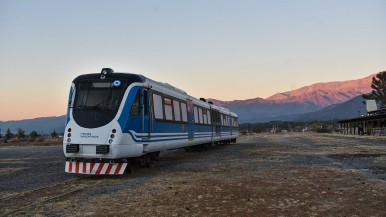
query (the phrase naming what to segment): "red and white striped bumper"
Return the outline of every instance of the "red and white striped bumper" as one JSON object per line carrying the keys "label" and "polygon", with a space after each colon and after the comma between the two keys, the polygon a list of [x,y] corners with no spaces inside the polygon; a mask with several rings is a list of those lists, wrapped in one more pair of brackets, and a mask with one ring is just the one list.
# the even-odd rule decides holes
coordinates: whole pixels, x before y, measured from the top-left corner
{"label": "red and white striped bumper", "polygon": [[106,175],[118,175],[123,174],[127,165],[127,163],[98,163],[78,162],[72,162],[66,161],[66,163],[65,172],[69,173],[84,174]]}

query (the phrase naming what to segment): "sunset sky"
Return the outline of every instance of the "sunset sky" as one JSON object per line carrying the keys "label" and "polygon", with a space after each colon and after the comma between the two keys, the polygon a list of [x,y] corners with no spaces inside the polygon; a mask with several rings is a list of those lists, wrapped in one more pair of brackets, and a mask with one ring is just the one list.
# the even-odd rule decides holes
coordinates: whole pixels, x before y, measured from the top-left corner
{"label": "sunset sky", "polygon": [[0,0],[0,100],[0,121],[64,115],[71,81],[79,74],[99,73],[102,67],[110,67],[119,72],[139,73],[156,80],[166,82],[184,90],[194,97],[207,97],[225,100],[244,99],[267,96],[319,82],[359,79],[386,69],[386,1],[382,0],[245,0],[241,1],[211,0],[166,0],[106,1],[84,0],[80,1],[30,0]]}

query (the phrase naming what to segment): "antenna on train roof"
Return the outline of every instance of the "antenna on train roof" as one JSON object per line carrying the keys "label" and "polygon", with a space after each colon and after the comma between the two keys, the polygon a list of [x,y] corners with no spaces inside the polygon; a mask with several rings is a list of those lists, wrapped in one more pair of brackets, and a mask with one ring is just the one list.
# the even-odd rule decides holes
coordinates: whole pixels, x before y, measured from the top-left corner
{"label": "antenna on train roof", "polygon": [[114,70],[110,68],[102,68],[101,73],[101,79],[104,79],[114,73]]}

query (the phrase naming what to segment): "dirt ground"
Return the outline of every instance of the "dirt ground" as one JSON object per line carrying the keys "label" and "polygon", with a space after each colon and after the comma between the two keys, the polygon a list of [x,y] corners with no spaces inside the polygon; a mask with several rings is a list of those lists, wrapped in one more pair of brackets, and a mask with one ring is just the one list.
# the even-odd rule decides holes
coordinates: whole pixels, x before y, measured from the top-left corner
{"label": "dirt ground", "polygon": [[[140,168],[132,174],[120,176],[74,176],[64,182],[59,182],[36,191],[5,192],[12,196],[0,198],[0,213],[12,216],[24,215],[43,216],[386,216],[386,140],[382,139],[346,137],[334,135],[306,134],[260,134],[240,137],[238,143],[225,146],[216,146],[205,152],[186,152],[182,150],[170,151],[161,156],[161,161],[153,168]],[[24,170],[17,170],[18,174]]]}

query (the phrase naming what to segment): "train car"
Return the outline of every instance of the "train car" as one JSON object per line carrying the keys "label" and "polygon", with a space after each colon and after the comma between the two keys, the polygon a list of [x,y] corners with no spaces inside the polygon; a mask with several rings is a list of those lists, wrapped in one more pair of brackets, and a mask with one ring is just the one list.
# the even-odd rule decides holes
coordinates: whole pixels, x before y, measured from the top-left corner
{"label": "train car", "polygon": [[81,75],[74,79],[70,91],[63,145],[63,149],[66,159],[65,173],[119,175],[138,165],[150,166],[159,159],[159,152],[168,150],[183,148],[188,150],[204,149],[211,144],[236,142],[238,134],[238,118],[236,114],[224,108],[216,106],[204,99],[197,99],[188,95],[185,91],[174,87],[166,83],[157,82],[142,75],[125,73],[115,73],[111,68],[105,68],[99,73]]}

